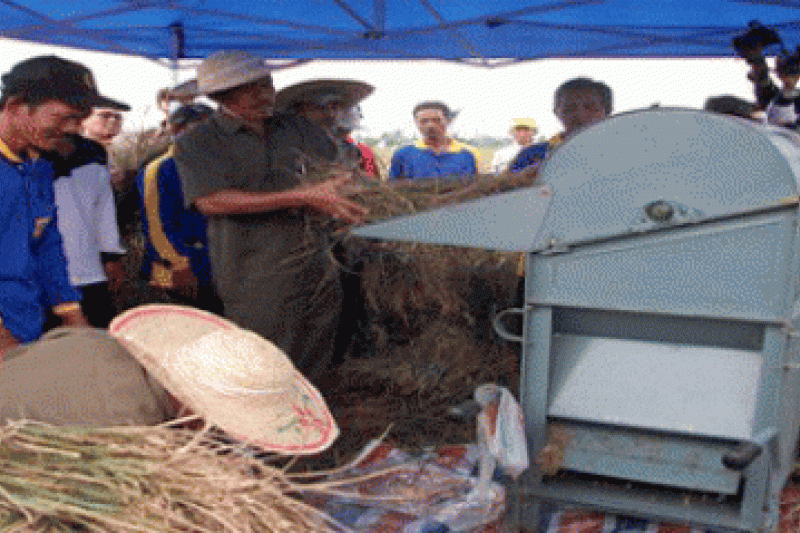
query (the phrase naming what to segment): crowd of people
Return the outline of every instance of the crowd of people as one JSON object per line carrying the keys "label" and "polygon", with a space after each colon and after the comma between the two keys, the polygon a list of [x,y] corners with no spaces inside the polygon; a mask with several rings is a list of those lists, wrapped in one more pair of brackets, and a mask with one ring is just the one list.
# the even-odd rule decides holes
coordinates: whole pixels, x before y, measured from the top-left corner
{"label": "crowd of people", "polygon": [[[423,101],[412,110],[420,141],[394,151],[387,176],[382,176],[371,148],[352,139],[360,118],[360,102],[374,90],[369,84],[350,80],[312,80],[276,91],[269,68],[258,58],[242,51],[223,51],[202,60],[192,83],[157,95],[166,115],[159,135],[167,140],[143,160],[132,187],[146,241],[140,275],[166,301],[215,313],[275,344],[301,373],[322,389],[329,377],[341,318],[346,312],[342,282],[331,255],[333,221],[354,225],[363,221],[367,210],[346,196],[355,173],[367,179],[414,180],[478,174],[476,150],[447,133],[457,114],[441,101]],[[2,77],[0,100],[0,327],[0,420],[26,415],[55,423],[152,424],[174,415],[186,398],[173,398],[168,381],[142,371],[140,351],[151,348],[144,334],[135,350],[105,329],[118,313],[127,286],[121,260],[126,255],[114,205],[126,186],[109,165],[108,148],[119,133],[127,105],[100,94],[86,66],[52,55],[21,61]],[[553,110],[564,130],[550,139],[539,142],[534,118],[513,119],[509,132],[515,144],[497,152],[490,168],[497,174],[519,172],[543,162],[571,136],[613,114],[612,89],[605,83],[587,78],[569,79],[554,92]],[[755,105],[727,97],[709,99],[708,110],[753,118],[760,107],[788,92],[768,90],[761,70],[753,77],[759,99]],[[797,84],[798,73],[778,71],[785,86]],[[782,122],[786,115],[774,112],[766,118]]]}

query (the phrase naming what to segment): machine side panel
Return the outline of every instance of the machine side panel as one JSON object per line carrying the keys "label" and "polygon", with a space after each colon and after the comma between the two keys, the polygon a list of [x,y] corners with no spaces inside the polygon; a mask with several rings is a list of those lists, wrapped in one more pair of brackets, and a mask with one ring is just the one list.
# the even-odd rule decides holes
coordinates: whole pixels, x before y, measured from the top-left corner
{"label": "machine side panel", "polygon": [[785,315],[785,290],[792,242],[793,218],[789,212],[779,212],[734,221],[682,228],[650,234],[641,237],[581,246],[553,255],[536,254],[530,257],[525,300],[535,305],[550,305],[736,319],[763,321],[780,321]]}

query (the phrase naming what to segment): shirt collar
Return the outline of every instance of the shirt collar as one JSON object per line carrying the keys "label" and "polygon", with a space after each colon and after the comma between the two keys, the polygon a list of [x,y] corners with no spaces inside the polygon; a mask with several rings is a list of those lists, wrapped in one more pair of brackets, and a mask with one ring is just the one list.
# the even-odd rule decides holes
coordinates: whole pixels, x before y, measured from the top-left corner
{"label": "shirt collar", "polygon": [[16,164],[20,164],[24,162],[24,160],[12,151],[2,139],[0,139],[0,155],[12,163]]}
{"label": "shirt collar", "polygon": [[226,113],[219,112],[214,115],[213,119],[226,134],[230,135],[244,129],[245,131],[255,132],[246,122],[241,119]]}
{"label": "shirt collar", "polygon": [[[454,153],[459,152],[465,149],[469,150],[469,146],[456,140],[451,138],[450,142],[447,146],[442,152]],[[415,143],[415,147],[421,149],[425,149],[432,150],[426,143],[425,145],[424,139],[418,139]]]}

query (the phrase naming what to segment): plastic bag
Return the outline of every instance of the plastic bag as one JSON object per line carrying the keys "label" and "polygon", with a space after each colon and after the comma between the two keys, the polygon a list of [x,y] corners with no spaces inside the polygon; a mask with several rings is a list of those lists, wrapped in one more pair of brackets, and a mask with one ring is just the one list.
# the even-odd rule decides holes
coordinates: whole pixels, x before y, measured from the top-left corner
{"label": "plastic bag", "polygon": [[475,395],[476,401],[482,405],[483,409],[478,417],[478,443],[487,447],[488,452],[506,472],[515,479],[528,468],[529,464],[523,414],[522,409],[508,389],[492,384],[486,384],[476,388]]}

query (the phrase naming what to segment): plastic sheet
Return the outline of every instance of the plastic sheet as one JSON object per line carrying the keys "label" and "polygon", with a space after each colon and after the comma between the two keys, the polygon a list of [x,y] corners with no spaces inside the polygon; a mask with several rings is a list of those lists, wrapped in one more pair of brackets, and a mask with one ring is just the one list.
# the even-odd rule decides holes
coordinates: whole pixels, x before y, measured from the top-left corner
{"label": "plastic sheet", "polygon": [[362,501],[345,497],[331,498],[314,497],[308,501],[358,533],[506,533],[511,531],[504,526],[505,490],[500,484],[490,480],[486,491],[474,491],[479,479],[471,475],[476,469],[480,455],[476,445],[444,447],[420,456],[414,456],[385,444],[379,444],[356,467],[346,473],[346,477],[379,472],[392,468],[394,472],[350,486],[343,486],[341,491],[354,491],[363,496],[403,496],[403,501],[377,501],[367,504]]}

